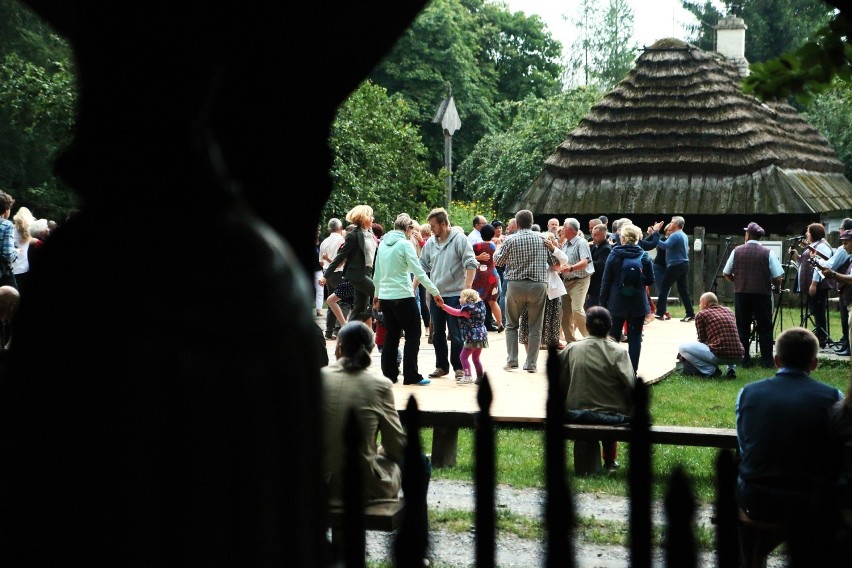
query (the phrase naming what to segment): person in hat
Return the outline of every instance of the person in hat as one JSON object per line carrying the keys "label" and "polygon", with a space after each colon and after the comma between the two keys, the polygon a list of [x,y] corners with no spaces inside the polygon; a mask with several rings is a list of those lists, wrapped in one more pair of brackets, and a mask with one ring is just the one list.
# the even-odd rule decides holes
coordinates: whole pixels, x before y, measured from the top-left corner
{"label": "person in hat", "polygon": [[762,246],[759,241],[765,234],[764,229],[755,222],[751,222],[744,229],[745,243],[735,248],[732,252],[723,270],[724,278],[734,283],[734,308],[738,333],[744,350],[743,367],[751,367],[749,349],[752,319],[756,322],[760,355],[760,366],[767,368],[774,368],[773,349],[772,301],[772,284],[780,286],[783,280],[784,272],[779,259],[767,248]]}
{"label": "person in hat", "polygon": [[[840,240],[844,255],[837,253],[831,258],[826,266],[820,269],[824,278],[833,279],[837,282],[841,303],[847,306],[852,305],[852,273],[852,264],[847,259],[852,258],[852,230],[841,230],[840,235]],[[849,355],[852,345],[852,341],[849,341],[847,334],[847,343],[844,350],[838,352],[839,355]],[[841,263],[844,268],[835,268],[834,258],[846,256],[846,263]],[[849,325],[852,325],[852,312],[847,316]]]}

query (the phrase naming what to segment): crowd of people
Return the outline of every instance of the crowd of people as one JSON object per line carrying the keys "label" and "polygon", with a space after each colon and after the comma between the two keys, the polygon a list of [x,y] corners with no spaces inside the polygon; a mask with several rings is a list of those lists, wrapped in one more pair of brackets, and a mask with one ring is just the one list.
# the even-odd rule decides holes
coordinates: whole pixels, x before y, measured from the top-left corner
{"label": "crowd of people", "polygon": [[[772,290],[781,287],[784,273],[778,258],[759,242],[766,232],[754,221],[744,228],[744,244],[731,251],[722,275],[734,284],[734,310],[721,305],[715,292],[702,293],[696,313],[688,292],[689,246],[682,216],[641,229],[625,218],[614,221],[610,233],[606,217],[591,219],[588,240],[576,218],[550,219],[542,232],[529,210],[521,210],[505,224],[476,215],[469,234],[452,225],[445,208],[432,209],[423,225],[401,212],[388,233],[375,225],[370,207],[361,204],[348,212],[346,232],[340,219],[328,220],[329,237],[318,243],[319,284],[325,285],[330,311],[324,334],[330,340],[338,335],[337,360],[323,371],[324,389],[329,395],[326,410],[335,435],[341,432],[343,400],[355,399],[371,444],[363,450],[376,483],[369,493],[379,499],[399,491],[400,444],[404,442],[393,400],[392,382],[424,386],[453,372],[458,385],[479,384],[485,373],[480,355],[489,345],[489,331],[506,332],[506,371],[537,372],[540,349],[558,348],[566,420],[578,423],[630,425],[644,325],[669,319],[667,293],[675,284],[686,312],[681,322],[694,322],[697,340],[680,343],[677,355],[687,376],[735,378],[737,366],[752,366],[748,345],[757,330],[761,367],[778,368],[775,376],[742,388],[735,409],[741,460],[736,497],[743,516],[756,522],[798,524],[819,514],[819,522],[800,531],[813,537],[816,526],[825,550],[836,542],[826,537],[841,516],[852,516],[852,410],[847,397],[809,377],[827,337],[818,328],[816,334],[798,326],[772,339]],[[810,224],[802,240],[805,247],[799,267],[799,285],[813,302],[813,310],[824,309],[826,282],[841,285],[843,303],[852,298],[852,222],[840,234],[842,246],[835,251],[825,243],[825,230],[820,224]],[[419,373],[417,357],[424,325],[435,350],[435,370],[425,378]],[[381,318],[381,377],[364,378],[373,344],[373,320]],[[618,470],[616,442],[599,445],[604,471]],[[375,446],[376,431],[388,438],[384,448]],[[743,530],[745,547],[753,544],[754,534]],[[331,464],[326,470],[329,481],[339,474]],[[656,304],[649,288],[658,285]],[[809,261],[809,255],[819,255],[823,262]],[[618,344],[626,333],[627,350]],[[397,354],[404,336],[404,355]]]}
{"label": "crowd of people", "polygon": [[0,190],[0,352],[4,353],[10,346],[12,339],[12,322],[22,294],[26,294],[27,281],[31,267],[37,260],[40,247],[56,227],[55,221],[44,219],[37,219],[29,208],[21,206],[12,214],[15,199],[5,191]]}
{"label": "crowd of people", "polygon": [[[685,323],[695,318],[686,278],[689,267],[688,245],[683,217],[674,216],[661,235],[663,221],[642,230],[626,218],[614,220],[611,233],[605,215],[589,220],[589,236],[583,234],[578,218],[550,219],[542,232],[531,211],[521,210],[505,224],[476,214],[469,233],[451,223],[445,208],[432,209],[423,225],[402,213],[386,238],[382,227],[374,222],[371,207],[359,204],[346,214],[347,228],[337,217],[327,221],[328,236],[322,240],[317,234],[316,309],[320,315],[323,298],[328,307],[323,335],[332,341],[345,321],[358,320],[372,325],[372,316],[382,314],[380,349],[390,349],[383,374],[394,381],[401,372],[406,384],[430,385],[431,380],[453,374],[459,384],[476,383],[475,377],[467,375],[461,356],[465,343],[460,322],[466,318],[445,309],[438,299],[451,308],[459,309],[462,290],[475,290],[485,307],[484,330],[507,334],[506,370],[537,371],[538,352],[553,346],[560,350],[589,335],[585,322],[588,308],[599,305],[607,307],[613,320],[609,335],[618,341],[625,335],[634,372],[638,369],[643,328],[655,320],[669,320],[665,297],[672,285],[676,285],[686,311]],[[391,272],[379,272],[393,289],[389,298],[375,292],[381,285],[376,275],[383,243],[405,251],[406,259]],[[435,352],[435,369],[423,378],[413,362],[420,321]],[[402,335],[407,337],[402,372],[393,362]],[[661,299],[655,305],[650,288],[656,281]],[[522,344],[527,352],[521,365],[518,350]],[[404,315],[400,318],[399,302],[405,302]],[[399,282],[409,279],[403,295]],[[392,312],[389,331],[386,311]],[[657,250],[655,260],[647,252]]]}

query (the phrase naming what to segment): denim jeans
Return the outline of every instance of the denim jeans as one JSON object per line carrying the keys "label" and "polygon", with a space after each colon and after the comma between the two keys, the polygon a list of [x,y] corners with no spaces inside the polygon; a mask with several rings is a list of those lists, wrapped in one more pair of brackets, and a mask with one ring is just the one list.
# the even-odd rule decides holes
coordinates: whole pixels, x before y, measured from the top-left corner
{"label": "denim jeans", "polygon": [[623,326],[625,321],[627,321],[628,327],[627,335],[628,349],[628,353],[635,373],[637,371],[641,350],[642,336],[642,332],[644,324],[644,316],[630,318],[620,317],[612,317],[612,326],[609,334],[617,341],[621,340]]}
{"label": "denim jeans", "polygon": [[672,285],[676,283],[681,302],[686,310],[686,316],[693,318],[695,314],[688,288],[687,276],[689,269],[689,261],[684,263],[668,266],[659,285],[659,297],[657,303],[657,308],[656,315],[660,316],[664,316],[667,310],[667,297]]}
{"label": "denim jeans", "polygon": [[[460,355],[463,345],[463,339],[457,318],[443,311],[433,300],[430,305],[433,345],[436,357],[436,367],[449,371],[452,365],[452,370],[462,370]],[[451,307],[460,308],[460,296],[442,296],[444,303]],[[449,353],[447,343],[447,336],[448,330],[450,342]]]}
{"label": "denim jeans", "polygon": [[687,361],[699,371],[703,376],[708,377],[712,376],[718,370],[718,366],[723,364],[727,365],[729,369],[734,368],[743,359],[720,359],[711,351],[708,345],[697,341],[681,343],[678,349],[679,353],[683,359]]}

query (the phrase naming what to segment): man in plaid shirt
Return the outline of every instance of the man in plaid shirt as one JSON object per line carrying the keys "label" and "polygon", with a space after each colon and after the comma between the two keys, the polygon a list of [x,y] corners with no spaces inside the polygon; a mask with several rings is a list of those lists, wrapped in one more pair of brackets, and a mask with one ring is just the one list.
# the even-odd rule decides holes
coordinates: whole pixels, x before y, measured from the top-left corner
{"label": "man in plaid shirt", "polygon": [[744,349],[739,337],[734,313],[729,308],[719,305],[716,295],[711,292],[705,292],[700,299],[700,310],[694,319],[698,341],[680,344],[678,357],[683,363],[683,374],[688,375],[697,375],[705,377],[713,377],[722,375],[718,365],[724,364],[728,367],[726,377],[736,378],[735,365],[743,360]]}
{"label": "man in plaid shirt", "polygon": [[518,329],[521,314],[525,308],[528,316],[529,332],[526,360],[523,369],[531,373],[535,372],[541,339],[545,305],[547,298],[548,267],[558,262],[553,253],[556,245],[531,230],[534,215],[528,210],[521,210],[515,215],[518,231],[507,238],[494,255],[495,266],[505,266],[504,275],[507,283],[506,302],[506,327],[507,363],[504,370],[518,369]]}

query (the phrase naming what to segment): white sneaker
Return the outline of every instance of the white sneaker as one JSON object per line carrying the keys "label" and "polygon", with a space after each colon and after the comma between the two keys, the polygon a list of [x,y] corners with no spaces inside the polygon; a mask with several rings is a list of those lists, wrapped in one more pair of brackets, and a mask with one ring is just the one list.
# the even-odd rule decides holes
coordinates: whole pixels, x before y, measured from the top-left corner
{"label": "white sneaker", "polygon": [[473,384],[474,382],[473,378],[469,375],[464,375],[463,377],[457,380],[457,384],[462,385]]}
{"label": "white sneaker", "polygon": [[464,371],[460,369],[455,371],[455,379],[458,381],[462,379],[464,375]]}

